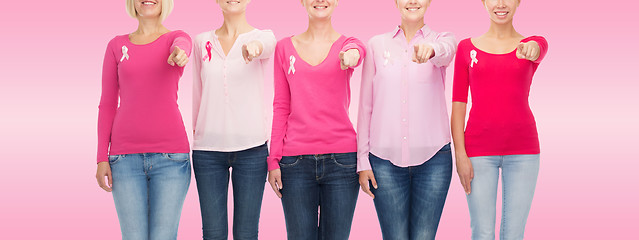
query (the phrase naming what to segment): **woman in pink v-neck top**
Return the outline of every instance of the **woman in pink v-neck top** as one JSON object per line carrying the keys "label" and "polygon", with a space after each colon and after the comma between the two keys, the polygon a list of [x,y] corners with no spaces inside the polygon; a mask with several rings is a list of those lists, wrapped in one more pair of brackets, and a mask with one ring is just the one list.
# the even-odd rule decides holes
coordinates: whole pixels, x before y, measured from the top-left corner
{"label": "woman in pink v-neck top", "polygon": [[269,183],[282,202],[288,239],[348,239],[358,195],[359,186],[358,182],[356,148],[356,134],[348,114],[350,99],[350,79],[356,66],[360,65],[366,54],[365,45],[358,39],[344,36],[336,32],[332,26],[331,15],[337,4],[336,0],[317,1],[313,0],[303,0],[302,3],[308,14],[309,23],[306,31],[296,36],[284,38],[277,43],[274,55],[274,84],[273,121],[270,156],[268,157]]}
{"label": "woman in pink v-neck top", "polygon": [[362,42],[355,38],[342,36],[333,43],[328,55],[319,65],[313,66],[307,63],[297,54],[290,37],[280,40],[277,45],[275,52],[275,90],[274,111],[271,150],[268,160],[269,170],[279,168],[278,163],[282,156],[291,156],[309,154],[342,153],[353,152],[357,151],[356,133],[348,115],[348,110],[350,102],[350,79],[355,69],[340,70],[338,54],[351,49],[359,49],[362,61],[365,48]]}

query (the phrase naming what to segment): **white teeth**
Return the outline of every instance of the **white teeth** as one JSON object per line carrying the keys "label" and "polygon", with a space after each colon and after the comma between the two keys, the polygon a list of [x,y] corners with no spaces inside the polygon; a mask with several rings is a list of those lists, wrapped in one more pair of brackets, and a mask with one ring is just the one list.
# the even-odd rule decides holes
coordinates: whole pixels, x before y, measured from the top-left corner
{"label": "white teeth", "polygon": [[419,7],[415,8],[405,8],[409,11],[416,11],[420,9]]}
{"label": "white teeth", "polygon": [[313,8],[317,9],[325,9],[328,7],[324,6],[317,6]]}
{"label": "white teeth", "polygon": [[507,12],[497,12],[496,15],[501,16],[507,15]]}
{"label": "white teeth", "polygon": [[141,4],[146,5],[153,5],[156,3],[150,2],[144,2]]}

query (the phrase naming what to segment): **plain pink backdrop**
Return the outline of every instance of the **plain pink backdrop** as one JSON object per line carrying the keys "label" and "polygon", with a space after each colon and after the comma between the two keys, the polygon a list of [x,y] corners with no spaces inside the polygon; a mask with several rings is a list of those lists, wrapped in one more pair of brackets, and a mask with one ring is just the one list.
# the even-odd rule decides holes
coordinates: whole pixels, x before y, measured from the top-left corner
{"label": "plain pink backdrop", "polygon": [[[0,24],[2,31],[0,57],[0,239],[118,239],[120,232],[112,197],[97,186],[95,179],[96,128],[102,61],[106,45],[113,36],[133,32],[138,24],[125,13],[123,0],[103,1],[4,1],[0,13]],[[639,224],[638,190],[635,170],[639,167],[639,159],[635,153],[639,131],[637,117],[639,52],[635,39],[639,38],[638,1],[577,1],[523,0],[515,18],[515,27],[522,35],[544,35],[549,43],[549,52],[536,74],[530,96],[531,107],[536,116],[542,148],[541,170],[532,209],[528,220],[526,239],[637,239],[636,229]],[[374,35],[390,31],[400,22],[399,13],[392,0],[341,0],[333,18],[334,25],[339,32],[366,41]],[[459,40],[484,33],[489,27],[488,15],[479,0],[433,0],[425,21],[434,31],[452,31]],[[308,17],[298,0],[253,0],[248,9],[248,21],[258,28],[273,30],[278,39],[305,31]],[[223,18],[214,0],[176,0],[174,10],[164,24],[170,29],[181,29],[193,35],[219,27]],[[470,233],[467,203],[455,173],[436,239],[469,239]],[[285,228],[281,204],[268,186],[265,190],[260,226],[260,239],[285,239]],[[372,200],[362,192],[359,197],[350,239],[382,239]],[[200,239],[202,229],[194,178],[184,206],[178,239]],[[191,67],[189,63],[180,84],[179,102],[187,130],[191,132]],[[351,116],[356,120],[360,72],[359,68],[352,80]],[[447,96],[450,100],[452,65],[447,78]]]}

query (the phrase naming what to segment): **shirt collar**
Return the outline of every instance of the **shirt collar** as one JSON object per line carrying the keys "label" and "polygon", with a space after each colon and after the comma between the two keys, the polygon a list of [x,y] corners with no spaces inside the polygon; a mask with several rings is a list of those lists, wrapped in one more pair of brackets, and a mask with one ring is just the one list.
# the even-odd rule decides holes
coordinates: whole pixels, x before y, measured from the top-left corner
{"label": "shirt collar", "polygon": [[[417,31],[416,36],[420,36],[423,38],[425,38],[431,31],[431,29],[426,25],[424,25],[421,29]],[[401,32],[403,35],[403,30],[401,29],[399,25],[398,24],[392,33],[393,33],[392,38],[396,38]]]}

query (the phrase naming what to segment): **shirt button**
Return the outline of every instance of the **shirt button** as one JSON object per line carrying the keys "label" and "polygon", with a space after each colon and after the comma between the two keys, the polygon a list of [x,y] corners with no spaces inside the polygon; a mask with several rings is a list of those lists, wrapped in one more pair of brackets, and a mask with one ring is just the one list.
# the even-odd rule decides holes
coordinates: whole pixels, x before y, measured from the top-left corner
{"label": "shirt button", "polygon": [[404,140],[408,139],[406,138],[408,137],[403,137]]}
{"label": "shirt button", "polygon": [[406,101],[407,100],[402,100],[402,104],[403,102],[405,105]]}
{"label": "shirt button", "polygon": [[406,121],[405,117],[404,119],[402,119],[403,122],[407,122]]}

